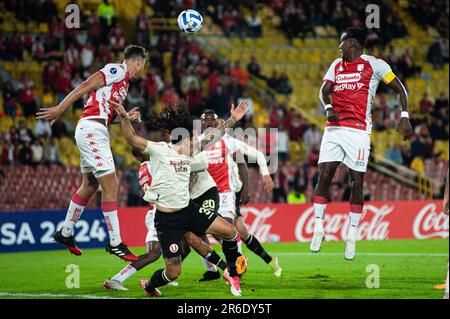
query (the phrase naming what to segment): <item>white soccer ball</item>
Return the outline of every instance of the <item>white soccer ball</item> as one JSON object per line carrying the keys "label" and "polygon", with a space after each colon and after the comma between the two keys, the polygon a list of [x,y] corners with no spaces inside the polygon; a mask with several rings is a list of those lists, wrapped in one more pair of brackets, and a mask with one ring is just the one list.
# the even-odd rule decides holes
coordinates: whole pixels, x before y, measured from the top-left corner
{"label": "white soccer ball", "polygon": [[185,10],[180,13],[178,17],[178,25],[181,31],[188,33],[195,33],[199,31],[202,27],[203,23],[203,19],[202,15],[198,12],[194,10],[188,9],[190,10]]}

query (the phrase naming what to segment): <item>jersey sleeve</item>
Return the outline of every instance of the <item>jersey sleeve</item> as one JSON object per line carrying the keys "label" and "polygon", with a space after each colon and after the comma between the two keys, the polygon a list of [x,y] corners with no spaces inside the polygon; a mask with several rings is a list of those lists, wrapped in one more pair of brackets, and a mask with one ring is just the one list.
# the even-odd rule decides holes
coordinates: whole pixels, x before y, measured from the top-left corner
{"label": "jersey sleeve", "polygon": [[126,75],[126,71],[119,65],[117,64],[111,63],[106,65],[100,70],[99,71],[103,76],[105,85],[108,86],[114,83],[120,82],[124,79]]}
{"label": "jersey sleeve", "polygon": [[270,175],[266,159],[263,153],[257,149],[239,140],[235,139],[236,141],[238,151],[244,155],[248,156],[249,158],[256,159],[258,165],[260,170],[261,175],[265,176]]}
{"label": "jersey sleeve", "polygon": [[240,147],[241,145],[239,140],[228,135],[224,135],[223,139],[228,150],[231,154],[231,155],[235,155],[236,153],[240,151]]}
{"label": "jersey sleeve", "polygon": [[342,60],[339,58],[335,60],[334,60],[332,64],[330,66],[323,79],[323,81],[332,82],[330,83],[335,83],[335,71],[336,65]]}
{"label": "jersey sleeve", "polygon": [[194,173],[202,171],[207,170],[209,165],[208,160],[206,153],[207,152],[202,152],[193,157],[193,159],[191,163],[191,172]]}
{"label": "jersey sleeve", "polygon": [[161,153],[166,151],[167,149],[167,144],[163,142],[155,143],[157,142],[148,141],[147,144],[146,149],[142,152],[152,158],[158,157]]}
{"label": "jersey sleeve", "polygon": [[388,63],[381,59],[375,59],[373,63],[374,72],[375,76],[379,81],[383,81],[385,84],[389,84],[396,77]]}

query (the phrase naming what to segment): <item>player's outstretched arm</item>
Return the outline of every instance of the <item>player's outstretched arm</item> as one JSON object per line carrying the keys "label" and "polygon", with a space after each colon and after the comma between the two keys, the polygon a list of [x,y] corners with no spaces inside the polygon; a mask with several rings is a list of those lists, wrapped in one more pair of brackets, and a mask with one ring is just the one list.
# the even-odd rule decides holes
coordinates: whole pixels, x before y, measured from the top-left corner
{"label": "player's outstretched arm", "polygon": [[90,92],[90,91],[95,90],[105,85],[103,75],[99,72],[97,72],[82,83],[67,95],[63,101],[55,107],[47,108],[42,108],[37,112],[36,117],[38,119],[47,120],[51,121],[51,125],[69,108],[77,101]]}
{"label": "player's outstretched arm", "polygon": [[112,108],[117,112],[119,116],[121,121],[122,131],[128,143],[128,144],[142,152],[146,149],[148,142],[147,140],[141,137],[137,136],[131,124],[129,116],[125,109],[122,105],[110,100],[109,103]]}
{"label": "player's outstretched arm", "polygon": [[326,111],[327,121],[332,122],[337,122],[341,119],[340,118],[339,114],[335,111],[331,103],[330,95],[332,94],[332,91],[334,84],[330,82],[326,81],[324,81],[320,89],[319,94],[319,98],[321,102],[324,106]]}
{"label": "player's outstretched arm", "polygon": [[413,134],[412,127],[409,120],[408,109],[408,97],[407,92],[404,86],[400,80],[396,76],[388,85],[395,93],[399,94],[399,98],[401,106],[401,112],[402,112],[400,120],[398,124],[397,130],[402,134],[405,140],[410,139]]}
{"label": "player's outstretched arm", "polygon": [[209,146],[219,140],[225,133],[226,129],[232,127],[244,117],[247,111],[248,105],[248,101],[243,101],[236,107],[232,103],[230,113],[231,114],[230,118],[213,130],[206,135],[201,144],[203,150],[208,144]]}

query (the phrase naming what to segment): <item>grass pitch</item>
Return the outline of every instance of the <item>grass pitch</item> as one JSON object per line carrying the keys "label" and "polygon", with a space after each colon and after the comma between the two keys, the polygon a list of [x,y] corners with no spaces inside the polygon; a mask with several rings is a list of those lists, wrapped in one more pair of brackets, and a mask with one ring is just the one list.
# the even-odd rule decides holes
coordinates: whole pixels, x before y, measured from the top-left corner
{"label": "grass pitch", "polygon": [[[356,259],[350,262],[344,259],[344,242],[325,242],[319,254],[311,254],[308,243],[289,243],[265,244],[266,250],[274,256],[279,257],[283,272],[282,278],[276,278],[268,266],[258,257],[244,248],[244,252],[249,258],[249,268],[243,279],[242,286],[243,298],[307,299],[326,298],[332,299],[337,298],[431,298],[442,299],[443,291],[434,290],[432,286],[445,282],[449,249],[448,240],[443,239],[419,240],[362,241],[358,243]],[[83,250],[83,256],[79,257],[71,255],[66,251],[59,251],[0,254],[0,298],[146,298],[138,284],[138,279],[150,277],[154,271],[162,267],[162,259],[135,274],[124,284],[130,291],[115,291],[107,290],[102,287],[103,281],[118,272],[126,263],[100,249]],[[197,282],[204,270],[199,256],[193,252],[183,263],[183,273],[179,279],[180,287],[161,287],[164,298],[183,299],[212,298],[220,299],[233,298],[223,280],[204,283]],[[71,264],[78,265],[80,270],[80,288],[67,289],[66,280],[70,273],[66,272],[66,267]],[[366,279],[378,267],[380,276],[380,287],[371,289],[366,287]],[[134,253],[143,253],[145,248],[133,248]],[[220,247],[215,247],[221,254]]]}

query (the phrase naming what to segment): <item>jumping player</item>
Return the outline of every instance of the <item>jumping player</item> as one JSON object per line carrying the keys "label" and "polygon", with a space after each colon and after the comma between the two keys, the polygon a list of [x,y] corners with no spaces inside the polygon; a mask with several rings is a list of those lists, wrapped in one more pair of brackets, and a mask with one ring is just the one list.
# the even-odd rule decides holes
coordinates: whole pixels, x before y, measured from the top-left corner
{"label": "jumping player", "polygon": [[[157,234],[165,261],[165,269],[161,269],[155,272],[149,281],[145,280],[141,281],[141,285],[148,296],[160,296],[161,292],[157,288],[165,285],[169,282],[177,279],[181,272],[181,251],[182,239],[189,230],[198,236],[202,236],[207,233],[223,238],[223,251],[226,258],[230,276],[231,293],[236,296],[242,296],[236,263],[239,256],[237,245],[237,233],[236,228],[218,215],[208,210],[204,210],[190,199],[189,186],[191,171],[199,171],[204,170],[209,166],[205,153],[201,153],[192,158],[195,140],[192,135],[193,131],[193,124],[190,115],[185,108],[179,108],[167,107],[159,116],[152,118],[154,127],[171,134],[171,140],[175,143],[155,143],[136,136],[125,110],[120,104],[110,102],[121,118],[122,130],[127,141],[132,147],[149,156],[152,163],[150,168],[153,181],[143,199],[156,205],[157,210],[155,214],[155,223]],[[232,108],[230,122],[234,123],[238,121],[245,115],[247,105],[240,105],[236,108]],[[178,135],[173,132],[178,128]]]}
{"label": "jumping player", "polygon": [[[244,174],[241,178],[238,172],[238,168],[234,159],[237,154],[245,155],[251,158],[256,158],[262,177],[265,189],[269,192],[273,191],[274,184],[269,172],[264,154],[258,150],[237,139],[225,134],[222,139],[209,147],[206,152],[209,161],[208,172],[217,184],[219,190],[220,200],[219,214],[231,223],[236,226],[240,236],[247,247],[249,249],[264,260],[273,270],[277,277],[281,276],[282,269],[279,265],[278,258],[274,258],[269,255],[262,246],[258,239],[249,233],[241,216],[237,214],[237,210],[240,211],[240,203],[237,202],[236,193],[239,193],[242,187],[249,187],[248,180]],[[203,131],[219,127],[219,119],[213,110],[205,110],[201,117]],[[216,279],[219,276],[212,274],[215,270],[209,267],[203,277],[203,281]],[[245,162],[238,161],[239,172],[245,171],[246,167]],[[245,165],[244,169],[241,165]]]}
{"label": "jumping player", "polygon": [[319,252],[325,236],[324,227],[324,219],[326,207],[330,197],[329,188],[337,168],[342,162],[348,167],[351,180],[351,192],[349,212],[349,226],[346,238],[345,259],[352,260],[355,256],[358,224],[362,215],[364,202],[363,193],[364,174],[367,168],[370,153],[371,113],[371,107],[378,85],[382,81],[390,87],[400,97],[401,113],[398,129],[406,140],[412,136],[412,128],[409,120],[407,92],[399,79],[395,76],[390,67],[385,61],[369,55],[363,54],[366,38],[366,32],[362,29],[351,27],[344,31],[340,39],[340,46],[341,58],[336,59],[331,65],[325,76],[320,91],[319,97],[326,110],[327,122],[320,149],[319,168],[319,178],[315,191],[314,201],[315,219],[314,234],[310,246],[311,252]]}
{"label": "jumping player", "polygon": [[[146,242],[147,252],[139,256],[139,260],[130,264],[125,267],[118,273],[110,279],[105,281],[103,285],[106,289],[121,290],[129,290],[123,286],[123,282],[132,276],[138,271],[159,259],[161,255],[161,247],[157,235],[154,219],[155,219],[156,207],[150,203],[148,211],[145,218],[145,223],[148,231],[145,242]],[[184,238],[182,248],[182,257],[183,261],[189,255],[191,246],[200,256],[206,259],[210,263],[220,268],[224,273],[224,277],[228,282],[230,279],[227,270],[227,264],[210,246],[205,243],[197,236],[191,232],[187,232]],[[150,159],[144,154],[134,149],[132,149],[133,154],[141,163],[139,171],[139,178],[140,184],[144,193],[150,188],[153,179],[150,173]],[[168,285],[178,286],[177,281],[170,281]],[[202,205],[203,209],[208,208],[210,204],[206,205]]]}
{"label": "jumping player", "polygon": [[[73,196],[67,212],[63,227],[54,234],[54,239],[63,245],[72,253],[78,256],[83,253],[76,245],[74,237],[74,226],[79,219],[92,195],[96,192],[100,184],[102,192],[101,206],[107,227],[110,240],[106,247],[107,251],[127,261],[137,261],[137,258],[122,241],[117,213],[117,199],[118,185],[112,153],[110,147],[110,140],[108,128],[116,113],[110,106],[109,100],[120,103],[124,101],[127,95],[130,80],[138,76],[144,69],[147,54],[143,47],[131,45],[126,48],[124,54],[124,61],[120,64],[110,63],[90,77],[71,92],[66,97],[58,106],[51,108],[43,108],[37,114],[37,119],[50,120],[52,124],[69,108],[78,100],[88,93],[88,97],[81,118],[76,128],[75,138],[80,154],[81,170],[83,177],[82,185]],[[136,108],[127,114],[130,120],[140,120],[140,114]]]}

